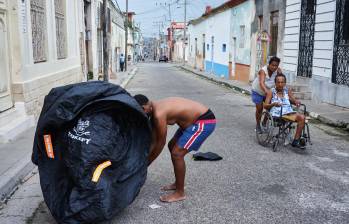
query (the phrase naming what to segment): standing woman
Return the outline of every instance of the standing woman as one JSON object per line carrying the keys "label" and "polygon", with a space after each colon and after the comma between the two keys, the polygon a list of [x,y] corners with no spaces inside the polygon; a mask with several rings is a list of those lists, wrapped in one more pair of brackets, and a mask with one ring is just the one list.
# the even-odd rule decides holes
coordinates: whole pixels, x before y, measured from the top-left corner
{"label": "standing woman", "polygon": [[275,84],[275,78],[277,74],[281,74],[282,72],[280,68],[279,69],[280,59],[275,56],[271,58],[270,57],[269,64],[265,66],[259,70],[258,75],[253,82],[252,87],[252,101],[255,103],[256,107],[256,111],[255,115],[256,119],[256,131],[261,134],[262,130],[260,126],[260,122],[263,110],[263,103],[267,94]]}

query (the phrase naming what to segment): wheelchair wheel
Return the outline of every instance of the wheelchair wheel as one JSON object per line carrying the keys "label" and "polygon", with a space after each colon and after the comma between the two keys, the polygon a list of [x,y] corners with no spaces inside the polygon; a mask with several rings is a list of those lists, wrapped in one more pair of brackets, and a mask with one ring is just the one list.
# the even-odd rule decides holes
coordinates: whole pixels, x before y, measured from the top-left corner
{"label": "wheelchair wheel", "polygon": [[258,143],[264,146],[268,146],[272,137],[274,126],[273,119],[269,112],[265,111],[262,114],[260,125],[260,126],[262,129],[262,133],[258,133],[256,130],[256,136]]}

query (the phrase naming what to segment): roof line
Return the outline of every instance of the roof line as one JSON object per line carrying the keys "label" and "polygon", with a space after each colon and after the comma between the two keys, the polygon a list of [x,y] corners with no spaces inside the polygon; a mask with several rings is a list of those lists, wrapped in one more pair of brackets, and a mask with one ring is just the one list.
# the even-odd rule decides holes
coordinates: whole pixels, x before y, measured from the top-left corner
{"label": "roof line", "polygon": [[197,24],[208,18],[217,14],[223,12],[240,4],[248,0],[230,0],[215,8],[206,13],[206,12],[200,17],[196,19],[190,20],[189,23],[190,24],[196,25]]}

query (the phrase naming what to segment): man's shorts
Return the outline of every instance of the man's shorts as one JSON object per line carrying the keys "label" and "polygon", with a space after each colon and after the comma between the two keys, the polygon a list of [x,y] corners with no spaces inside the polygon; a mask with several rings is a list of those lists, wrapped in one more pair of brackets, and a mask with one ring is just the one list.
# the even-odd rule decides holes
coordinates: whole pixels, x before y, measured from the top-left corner
{"label": "man's shorts", "polygon": [[260,104],[264,102],[265,98],[265,96],[263,96],[258,93],[254,91],[252,91],[251,97],[253,102],[256,104]]}
{"label": "man's shorts", "polygon": [[180,128],[175,133],[174,137],[177,141],[177,145],[181,148],[187,149],[189,152],[192,151],[197,151],[210,134],[214,131],[216,124],[216,119],[214,115],[211,110],[208,110],[207,112],[199,117],[196,122],[188,127],[184,130]]}
{"label": "man's shorts", "polygon": [[297,113],[292,113],[284,115],[283,114],[282,118],[287,119],[287,120],[295,122],[297,117]]}

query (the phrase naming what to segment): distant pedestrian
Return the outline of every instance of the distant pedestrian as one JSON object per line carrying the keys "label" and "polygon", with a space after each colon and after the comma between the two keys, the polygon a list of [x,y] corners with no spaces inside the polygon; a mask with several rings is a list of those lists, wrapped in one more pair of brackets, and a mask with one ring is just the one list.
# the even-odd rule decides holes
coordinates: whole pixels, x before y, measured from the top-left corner
{"label": "distant pedestrian", "polygon": [[125,57],[122,53],[120,56],[119,62],[120,60],[120,69],[122,73],[124,71]]}
{"label": "distant pedestrian", "polygon": [[277,74],[281,74],[282,72],[280,68],[279,69],[280,60],[278,57],[274,56],[269,60],[269,64],[264,66],[264,67],[259,70],[258,75],[253,82],[252,87],[252,101],[255,103],[256,107],[256,111],[255,115],[256,121],[256,132],[261,134],[262,130],[260,126],[260,122],[263,110],[263,103],[267,94],[268,94],[275,85],[275,78]]}

